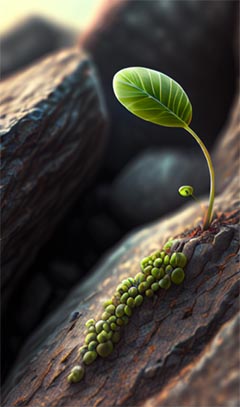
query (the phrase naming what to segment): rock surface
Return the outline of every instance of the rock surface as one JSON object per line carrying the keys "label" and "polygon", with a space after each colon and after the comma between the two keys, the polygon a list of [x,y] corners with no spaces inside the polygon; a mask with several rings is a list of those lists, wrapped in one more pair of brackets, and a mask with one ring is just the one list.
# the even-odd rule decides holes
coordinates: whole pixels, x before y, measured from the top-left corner
{"label": "rock surface", "polygon": [[52,52],[68,46],[74,46],[76,42],[76,33],[64,27],[59,26],[41,17],[32,17],[24,20],[11,30],[3,34],[1,38],[1,76],[3,78],[27,66],[43,56]]}
{"label": "rock surface", "polygon": [[135,117],[122,107],[113,95],[112,86],[113,75],[120,69],[129,66],[144,66],[161,71],[174,78],[182,86],[189,96],[193,107],[193,129],[211,146],[224,122],[231,104],[234,90],[236,74],[232,47],[235,23],[237,12],[237,2],[229,0],[219,1],[186,0],[178,1],[159,0],[149,1],[114,0],[110,2],[106,0],[103,5],[102,12],[97,15],[87,32],[82,34],[79,41],[80,45],[91,54],[99,70],[111,119],[111,134],[105,159],[105,167],[111,173],[115,173],[124,166],[129,159],[145,148],[153,145],[182,146],[191,146],[192,139],[187,135],[181,135],[181,129],[166,129],[143,121]]}
{"label": "rock surface", "polygon": [[[16,287],[16,280],[21,273],[30,264],[40,247],[50,236],[63,215],[92,179],[98,169],[105,142],[106,113],[93,65],[83,53],[76,49],[70,49],[53,55],[25,71],[2,82],[0,86],[1,98],[1,141],[2,149],[1,164],[2,168],[1,183],[2,260],[1,281],[6,293],[6,287]],[[85,153],[91,150],[91,154]]]}
{"label": "rock surface", "polygon": [[203,156],[191,152],[187,150],[178,150],[170,149],[166,150],[155,149],[144,152],[139,155],[129,163],[113,182],[110,199],[110,207],[115,216],[124,224],[131,226],[137,226],[147,222],[155,220],[166,213],[166,207],[169,212],[186,203],[186,202],[178,193],[178,188],[183,185],[187,185],[198,186],[194,193],[197,197],[206,190],[209,182],[209,178],[207,166]]}
{"label": "rock surface", "polygon": [[[238,207],[239,185],[237,172],[230,173],[233,168],[231,161],[228,167],[217,173],[219,194],[216,200],[216,217],[209,229],[203,232],[200,227],[199,212],[195,205],[190,205],[170,218],[166,218],[131,235],[103,260],[89,278],[75,288],[60,308],[50,316],[24,347],[5,387],[4,406],[67,406],[112,405],[125,406],[140,405],[164,391],[169,381],[189,368],[193,371],[203,356],[206,362],[209,351],[214,346],[215,352],[222,349],[225,355],[229,354],[229,347],[237,356],[238,350],[227,343],[231,331],[236,341],[235,317],[238,311],[239,275],[237,256],[239,249],[239,211]],[[79,384],[69,385],[66,380],[66,376],[74,364],[78,363],[77,350],[84,340],[84,325],[86,320],[101,313],[103,300],[110,297],[119,281],[127,276],[136,274],[139,269],[139,259],[162,246],[170,236],[182,236],[181,246],[189,260],[186,270],[186,279],[183,286],[175,287],[146,302],[140,311],[136,312],[126,330],[122,340],[109,358],[97,361],[88,368],[85,379]],[[219,142],[220,147],[223,143],[234,150],[239,131],[237,115],[238,106],[235,106],[229,125],[225,130],[224,140]],[[205,370],[199,370],[194,390],[206,394],[205,402],[209,406],[212,398],[207,397],[205,379]],[[234,377],[236,372],[235,365],[229,361],[229,384],[234,386],[234,398],[236,393]],[[228,385],[221,392],[220,406],[228,405],[229,389]],[[219,382],[212,379],[211,395],[219,391]],[[221,161],[223,156],[232,157],[223,149],[216,151],[216,156]],[[213,355],[212,362],[226,368]],[[219,334],[223,342],[221,349],[217,339]],[[226,181],[226,176],[230,177],[227,187],[223,187]],[[219,333],[221,326],[226,323],[226,327]],[[206,365],[211,378],[210,365]],[[164,404],[169,405],[165,396]],[[227,326],[231,327],[226,334]]]}

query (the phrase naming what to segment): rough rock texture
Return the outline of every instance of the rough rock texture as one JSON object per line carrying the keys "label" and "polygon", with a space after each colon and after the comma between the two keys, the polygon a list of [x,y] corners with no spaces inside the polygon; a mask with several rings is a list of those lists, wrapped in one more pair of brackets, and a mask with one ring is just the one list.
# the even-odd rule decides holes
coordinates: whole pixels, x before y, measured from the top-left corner
{"label": "rough rock texture", "polygon": [[196,406],[200,407],[213,406],[238,406],[240,398],[239,379],[240,352],[236,352],[240,345],[239,329],[240,327],[240,314],[238,314],[225,324],[219,331],[215,337],[201,354],[196,362],[183,369],[164,389],[161,393],[143,404],[144,407],[174,406]]}
{"label": "rough rock texture", "polygon": [[76,49],[70,49],[53,55],[25,71],[2,82],[0,86],[1,100],[1,139],[2,149],[1,164],[2,168],[1,179],[2,268],[1,282],[7,295],[7,289],[16,287],[16,279],[32,260],[41,246],[49,237],[62,216],[91,180],[97,171],[105,142],[106,113],[100,94],[99,84],[92,64],[87,57]]}
{"label": "rough rock texture", "polygon": [[[227,168],[222,168],[216,163],[218,183],[218,196],[216,200],[216,216],[209,229],[203,233],[200,226],[199,209],[194,205],[189,205],[174,215],[134,233],[105,258],[92,275],[75,289],[61,307],[34,334],[23,349],[5,387],[5,395],[3,405],[8,406],[96,406],[126,406],[141,405],[151,397],[159,397],[159,392],[163,392],[168,381],[188,368],[192,371],[199,366],[199,360],[207,357],[211,348],[213,361],[219,364],[213,354],[219,352],[220,342],[213,337],[219,334],[223,341],[222,347],[224,356],[229,354],[229,348],[233,350],[236,358],[238,350],[228,343],[230,335],[227,326],[233,333],[233,341],[236,340],[234,319],[239,307],[238,297],[239,289],[239,271],[237,256],[239,250],[238,203],[239,190],[238,175],[235,170],[232,174],[233,164],[226,159]],[[84,340],[83,334],[85,321],[100,314],[103,300],[110,297],[119,281],[129,275],[135,275],[139,269],[139,260],[147,254],[160,247],[171,236],[182,236],[181,245],[189,260],[186,270],[186,279],[183,285],[161,293],[154,299],[149,299],[132,318],[130,323],[126,328],[124,336],[110,357],[104,360],[98,360],[88,367],[85,379],[79,384],[69,385],[66,380],[66,376],[74,364],[78,363],[77,350]],[[223,144],[233,150],[239,134],[237,111],[236,105],[230,123],[224,132],[224,138],[220,143],[215,155],[221,162],[224,157],[231,157],[231,152],[221,148]],[[196,385],[198,393],[205,392],[207,406],[213,399],[212,394],[219,392],[219,383],[213,379],[209,364],[208,369],[196,372],[199,376]],[[225,389],[221,389],[221,398],[214,398],[220,407],[228,405],[230,388],[234,386],[233,399],[236,399],[235,364],[229,361],[223,364],[226,373]],[[206,393],[206,371],[212,386],[210,393]],[[165,396],[164,403],[157,406],[168,404]],[[229,176],[227,187],[225,178]],[[221,326],[227,324],[220,333]]]}
{"label": "rough rock texture", "polygon": [[106,97],[107,105],[111,115],[111,135],[105,160],[105,167],[112,172],[116,172],[134,155],[150,145],[183,145],[193,146],[193,141],[183,130],[175,129],[165,129],[153,124],[147,123],[135,117],[123,108],[115,98],[112,89],[112,77],[119,69],[129,66],[144,66],[161,71],[172,77],[181,84],[189,96],[193,107],[193,129],[207,142],[208,146],[212,144],[223,124],[232,101],[234,90],[236,74],[232,47],[235,23],[238,5],[236,1],[226,0],[222,1],[182,0],[163,0],[147,1],[117,0],[111,1],[105,0],[102,11],[97,15],[87,32],[82,34],[79,41],[80,45],[91,54],[98,67]]}
{"label": "rough rock texture", "polygon": [[[116,178],[113,183],[110,198],[110,207],[115,216],[121,223],[133,226],[137,226],[147,222],[155,220],[166,213],[178,208],[186,202],[178,193],[178,188],[183,185],[191,185],[195,188],[194,193],[198,197],[207,190],[209,179],[208,170],[204,156],[199,154],[193,154],[191,150],[185,149],[180,150],[174,149],[160,149],[149,149],[135,157],[123,170]],[[197,145],[195,150],[199,151]]]}
{"label": "rough rock texture", "polygon": [[15,27],[1,36],[1,78],[5,77],[26,66],[45,55],[62,48],[75,45],[76,41],[76,33],[64,27],[59,26],[43,18],[37,16],[28,18],[22,21]]}

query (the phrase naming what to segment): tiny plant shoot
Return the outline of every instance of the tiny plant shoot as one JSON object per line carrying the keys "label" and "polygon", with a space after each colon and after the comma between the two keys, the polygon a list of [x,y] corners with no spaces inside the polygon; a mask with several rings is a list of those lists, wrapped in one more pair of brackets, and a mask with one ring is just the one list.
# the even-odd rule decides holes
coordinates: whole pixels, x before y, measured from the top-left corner
{"label": "tiny plant shoot", "polygon": [[[168,127],[178,127],[183,128],[192,135],[200,146],[207,162],[210,178],[210,183],[209,204],[203,220],[203,230],[207,229],[212,220],[215,191],[214,169],[209,152],[203,142],[189,126],[192,118],[192,107],[188,97],[180,85],[175,81],[166,75],[157,71],[141,67],[131,67],[123,69],[116,73],[113,79],[113,87],[115,95],[121,104],[133,114],[147,121],[160,125]],[[184,186],[179,188],[179,193],[183,196],[191,196],[195,199],[192,186]]]}

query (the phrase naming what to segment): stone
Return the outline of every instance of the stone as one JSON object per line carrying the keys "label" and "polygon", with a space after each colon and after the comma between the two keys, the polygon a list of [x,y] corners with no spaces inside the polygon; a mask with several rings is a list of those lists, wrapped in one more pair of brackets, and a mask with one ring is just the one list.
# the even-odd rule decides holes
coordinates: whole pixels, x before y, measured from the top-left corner
{"label": "stone", "polygon": [[187,137],[181,137],[178,129],[167,129],[143,121],[135,117],[121,106],[113,94],[112,83],[113,76],[119,69],[130,66],[143,66],[160,71],[170,76],[178,82],[188,94],[193,107],[193,116],[192,125],[194,129],[210,148],[225,121],[232,102],[237,75],[233,52],[233,39],[237,24],[237,2],[229,0],[218,1],[186,0],[179,1],[159,0],[152,1],[144,0],[139,1],[105,0],[100,11],[86,31],[82,33],[79,39],[80,46],[87,50],[93,58],[98,68],[111,118],[110,135],[104,161],[105,168],[114,175],[134,156],[145,148],[153,146],[191,146],[191,139]]}
{"label": "stone", "polygon": [[195,187],[195,194],[198,198],[202,193],[207,191],[209,180],[207,165],[204,157],[199,154],[193,154],[191,151],[170,149],[166,150],[154,149],[141,153],[126,166],[115,179],[112,186],[110,198],[110,207],[116,218],[124,224],[132,227],[140,225],[147,222],[152,221],[189,202],[192,198],[183,198],[178,193],[178,188],[182,185],[191,185]]}
{"label": "stone", "polygon": [[[100,88],[93,64],[84,53],[74,48],[55,53],[26,70],[1,82],[0,86],[1,100],[1,144],[2,148],[1,165],[2,169],[1,180],[2,259],[1,282],[5,294],[8,298],[17,286],[18,280],[32,262],[40,248],[50,237],[59,221],[84,190],[91,183],[99,168],[105,142],[105,132],[107,120],[105,107]],[[3,298],[3,303],[7,301]]]}
{"label": "stone", "polygon": [[18,70],[24,68],[35,61],[56,50],[75,45],[77,34],[72,30],[58,25],[47,19],[38,16],[34,16],[25,19],[8,31],[2,34],[1,39],[1,74],[2,78],[14,73]]}

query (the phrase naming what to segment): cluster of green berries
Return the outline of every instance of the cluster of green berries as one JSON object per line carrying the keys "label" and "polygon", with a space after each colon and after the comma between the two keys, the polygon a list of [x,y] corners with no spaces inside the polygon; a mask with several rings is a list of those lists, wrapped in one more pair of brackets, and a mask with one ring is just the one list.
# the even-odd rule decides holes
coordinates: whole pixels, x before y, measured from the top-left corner
{"label": "cluster of green berries", "polygon": [[110,355],[114,349],[114,345],[120,341],[122,327],[128,324],[135,308],[139,307],[143,302],[145,297],[151,297],[161,288],[168,290],[173,282],[178,285],[182,283],[185,277],[184,268],[187,262],[187,257],[181,252],[169,252],[173,241],[169,241],[164,247],[162,251],[155,252],[141,261],[141,272],[137,274],[134,278],[130,277],[122,281],[117,288],[115,293],[112,298],[104,303],[104,310],[100,320],[89,319],[86,323],[87,332],[86,330],[85,344],[80,348],[79,353],[82,358],[83,364],[74,367],[71,371],[68,377],[68,382],[78,382],[83,378],[85,371],[84,365],[90,365],[99,356],[104,358]]}

